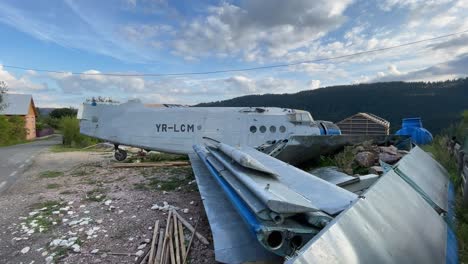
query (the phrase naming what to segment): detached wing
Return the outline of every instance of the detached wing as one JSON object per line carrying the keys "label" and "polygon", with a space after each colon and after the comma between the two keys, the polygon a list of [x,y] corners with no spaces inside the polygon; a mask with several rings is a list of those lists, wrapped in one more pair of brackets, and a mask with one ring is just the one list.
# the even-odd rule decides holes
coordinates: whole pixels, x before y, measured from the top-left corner
{"label": "detached wing", "polygon": [[214,246],[216,261],[223,263],[238,263],[262,261],[279,261],[280,257],[268,251],[259,243],[257,239],[249,230],[222,190],[213,178],[207,168],[196,154],[192,152],[189,156],[192,167],[210,225],[214,242]]}

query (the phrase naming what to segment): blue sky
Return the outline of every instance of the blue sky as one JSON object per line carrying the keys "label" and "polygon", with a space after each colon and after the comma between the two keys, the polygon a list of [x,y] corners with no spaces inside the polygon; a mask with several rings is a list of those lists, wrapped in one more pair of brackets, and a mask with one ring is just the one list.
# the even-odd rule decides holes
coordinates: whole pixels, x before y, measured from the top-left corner
{"label": "blue sky", "polygon": [[[271,93],[288,93],[334,85],[384,81],[432,81],[466,77],[468,64],[468,33],[452,37],[393,50],[344,59],[266,70],[192,76],[162,77],[124,77],[92,75],[74,75],[70,72],[103,73],[166,73],[204,71],[253,67],[330,57],[386,47],[461,31],[468,30],[468,0],[388,0],[378,1],[346,0],[295,0],[183,1],[149,0],[53,1],[39,0],[22,1],[6,0],[0,2],[0,80],[7,81],[11,93],[32,93],[38,106],[76,106],[87,98],[94,96],[111,97],[122,102],[132,98],[140,98],[143,102],[189,104],[226,99],[241,95]],[[50,73],[12,69],[8,65],[31,68],[59,70],[65,73]]]}

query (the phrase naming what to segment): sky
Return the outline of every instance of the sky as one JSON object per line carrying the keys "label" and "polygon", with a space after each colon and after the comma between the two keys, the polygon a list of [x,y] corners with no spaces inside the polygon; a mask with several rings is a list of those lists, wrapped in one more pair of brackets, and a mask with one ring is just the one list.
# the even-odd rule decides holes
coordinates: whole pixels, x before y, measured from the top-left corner
{"label": "sky", "polygon": [[[24,0],[1,0],[0,5],[0,81],[7,81],[9,92],[33,94],[37,107],[76,107],[88,98],[100,96],[123,102],[136,97],[146,103],[164,103],[193,104],[227,99],[243,95],[271,93],[292,93],[304,90],[324,89],[328,86],[385,81],[435,81],[465,77],[468,73],[468,33],[394,49],[357,56],[277,68],[201,75],[157,76],[121,76],[95,75],[99,73],[128,74],[165,74],[240,69],[315,60],[383,48],[468,30],[468,0],[387,0],[375,1],[353,0],[251,0],[225,1],[113,0]],[[16,69],[8,66],[59,71],[58,73]],[[88,75],[76,75],[71,73],[88,73]]]}

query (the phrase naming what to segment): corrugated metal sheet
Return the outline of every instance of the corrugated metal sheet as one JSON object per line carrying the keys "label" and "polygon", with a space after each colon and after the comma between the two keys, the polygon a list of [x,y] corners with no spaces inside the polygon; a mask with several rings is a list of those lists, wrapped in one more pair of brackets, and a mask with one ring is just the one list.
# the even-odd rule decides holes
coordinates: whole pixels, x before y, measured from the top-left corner
{"label": "corrugated metal sheet", "polygon": [[0,111],[0,115],[27,115],[28,113],[30,104],[32,99],[32,95],[26,94],[3,94],[2,97],[2,101],[6,103],[6,107],[4,109]]}
{"label": "corrugated metal sheet", "polygon": [[305,246],[298,256],[286,262],[295,264],[310,263],[449,263],[447,242],[451,232],[444,220],[409,185],[394,172],[390,171],[386,174],[365,194],[365,198],[357,201],[352,207],[341,214]]}
{"label": "corrugated metal sheet", "polygon": [[398,174],[403,177],[407,177],[412,182],[417,185],[417,189],[425,199],[429,199],[444,211],[448,211],[449,206],[448,203],[448,194],[449,180],[447,176],[448,172],[427,153],[419,147],[415,147],[402,159],[397,163],[395,169]]}

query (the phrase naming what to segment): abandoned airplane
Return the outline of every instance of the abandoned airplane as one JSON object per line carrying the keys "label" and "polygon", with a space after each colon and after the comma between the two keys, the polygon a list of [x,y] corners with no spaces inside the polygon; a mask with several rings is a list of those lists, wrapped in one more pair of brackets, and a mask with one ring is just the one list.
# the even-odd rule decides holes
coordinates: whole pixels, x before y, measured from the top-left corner
{"label": "abandoned airplane", "polygon": [[334,142],[349,143],[351,138],[340,136],[340,130],[331,122],[315,121],[309,113],[301,110],[259,107],[255,108],[201,108],[191,107],[157,108],[146,107],[137,100],[122,104],[96,103],[85,103],[79,110],[80,127],[81,133],[114,143],[116,147],[116,159],[123,160],[127,154],[118,148],[119,144],[166,152],[188,154],[196,179],[213,235],[216,260],[223,263],[236,263],[264,261],[296,263],[457,263],[457,242],[452,230],[454,215],[453,205],[454,201],[453,186],[448,179],[445,169],[416,145],[395,165],[382,164],[386,172],[381,176],[372,174],[361,177],[356,177],[340,173],[333,173],[332,177],[311,174],[292,166],[294,160],[313,156],[306,152],[320,148],[330,149]]}

